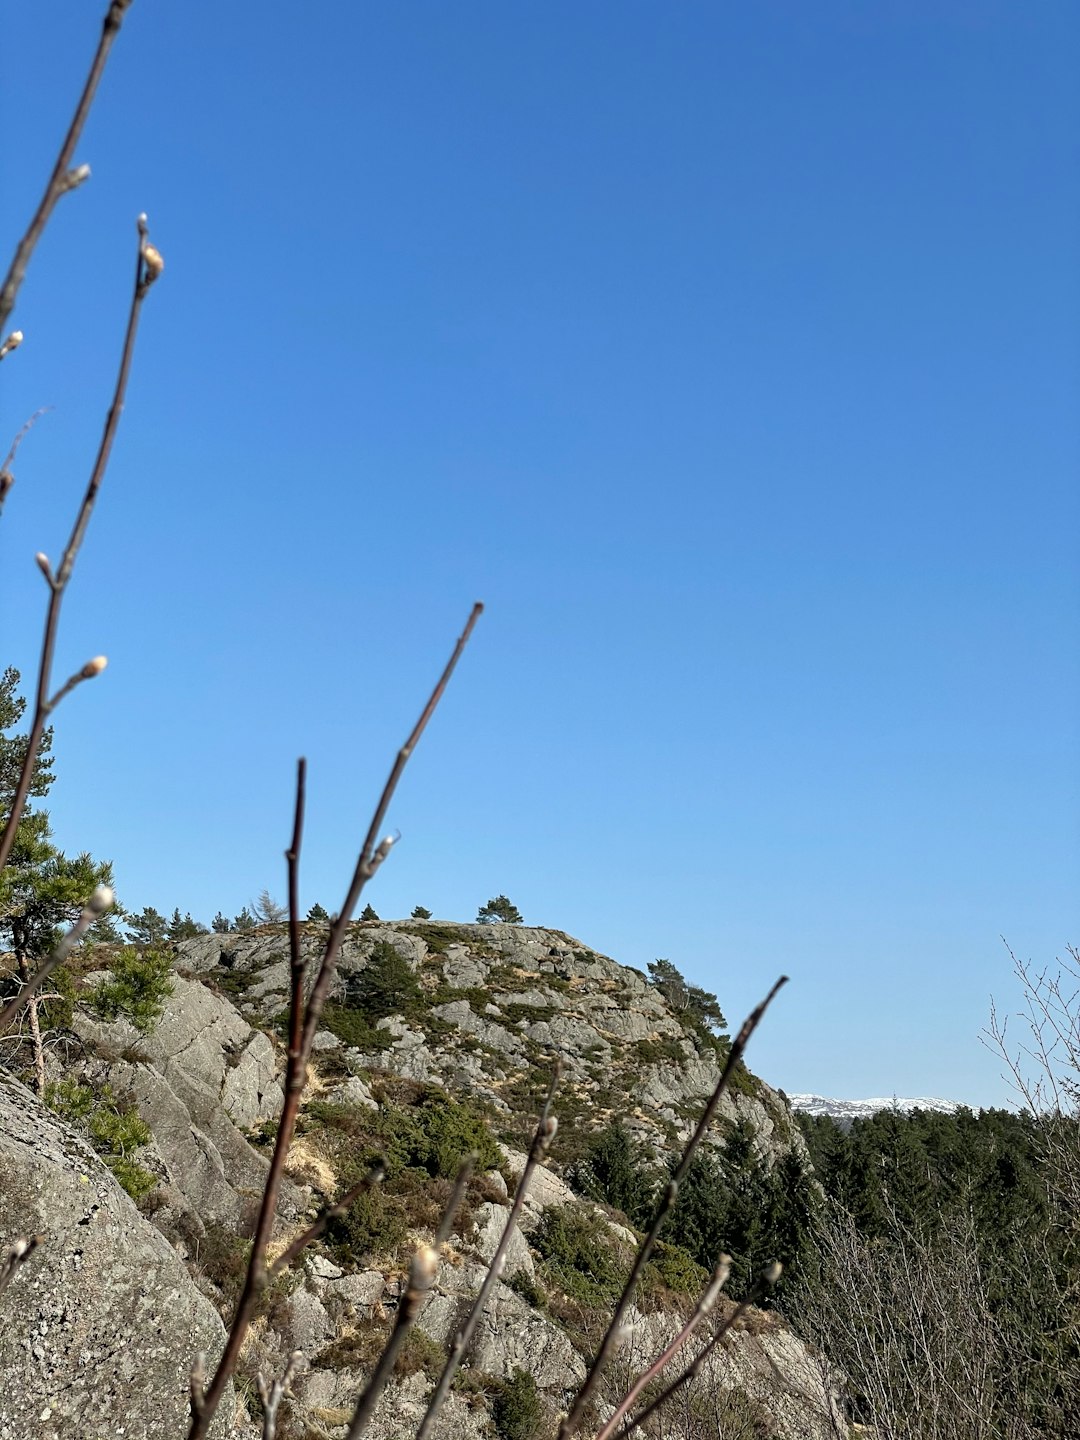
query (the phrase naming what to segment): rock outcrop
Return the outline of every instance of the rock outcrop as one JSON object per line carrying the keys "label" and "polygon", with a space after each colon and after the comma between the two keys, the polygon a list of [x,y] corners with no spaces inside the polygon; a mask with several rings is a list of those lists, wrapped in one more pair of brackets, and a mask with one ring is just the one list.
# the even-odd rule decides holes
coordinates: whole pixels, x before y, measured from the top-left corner
{"label": "rock outcrop", "polygon": [[[99,1157],[19,1083],[0,1070],[0,1232],[6,1243],[39,1232],[44,1240],[0,1296],[0,1437],[4,1440],[152,1440],[183,1434],[186,1423],[189,1369],[196,1350],[219,1354],[224,1334],[221,1320],[163,1236],[141,1216]],[[231,1395],[214,1426],[218,1440],[230,1434]]]}
{"label": "rock outcrop", "polygon": [[[377,1152],[390,1154],[392,1177],[357,1221],[341,1222],[268,1297],[242,1360],[247,1394],[254,1370],[279,1371],[294,1348],[306,1355],[289,1403],[294,1434],[340,1438],[397,1311],[408,1254],[417,1241],[430,1242],[459,1154],[472,1147],[483,1154],[433,1287],[369,1432],[378,1440],[410,1440],[447,1349],[499,1243],[555,1055],[564,1067],[556,1106],[561,1128],[551,1162],[538,1171],[455,1389],[435,1426],[435,1440],[489,1436],[493,1399],[522,1373],[532,1378],[546,1436],[580,1384],[612,1303],[562,1289],[543,1240],[562,1211],[625,1267],[638,1238],[621,1217],[577,1195],[559,1170],[615,1116],[660,1163],[688,1135],[720,1073],[723,1047],[685,1019],[646,978],[555,930],[402,921],[350,927],[320,1033],[279,1215],[278,1243],[301,1228]],[[41,1106],[16,1085],[0,1112],[0,1162],[5,1166],[0,1234],[50,1228],[48,1264],[26,1267],[0,1303],[12,1320],[0,1336],[0,1373],[8,1380],[28,1365],[32,1382],[0,1405],[0,1438],[181,1434],[186,1372],[193,1350],[220,1344],[221,1325],[183,1267],[224,1312],[267,1167],[266,1141],[282,1105],[282,1020],[290,983],[285,928],[268,926],[249,933],[199,936],[178,947],[174,991],[151,1035],[75,1013],[80,1047],[68,1056],[65,1075],[134,1106],[152,1134],[135,1158],[159,1183],[143,1205],[161,1233],[141,1218],[96,1157],[58,1120],[40,1121]],[[697,1384],[699,1402],[779,1440],[833,1440],[839,1415],[815,1359],[776,1318],[754,1311],[728,1338]],[[739,1123],[766,1171],[805,1151],[782,1096],[742,1069],[708,1142],[719,1147]],[[634,1320],[598,1409],[609,1414],[621,1375],[649,1363],[674,1334],[687,1310],[660,1286]],[[389,955],[407,981],[408,1003],[368,1016],[359,1002],[369,968]],[[316,927],[306,927],[303,944],[310,962],[322,951]],[[47,1162],[26,1137],[46,1135]]]}

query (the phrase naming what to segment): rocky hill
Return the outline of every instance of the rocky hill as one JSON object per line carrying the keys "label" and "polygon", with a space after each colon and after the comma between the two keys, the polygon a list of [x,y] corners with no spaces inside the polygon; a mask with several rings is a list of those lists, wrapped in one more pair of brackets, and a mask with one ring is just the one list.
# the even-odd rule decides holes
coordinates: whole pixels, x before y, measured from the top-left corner
{"label": "rocky hill", "polygon": [[[334,1225],[297,1272],[272,1285],[237,1379],[236,1434],[248,1434],[257,1368],[279,1368],[296,1347],[306,1358],[282,1435],[300,1440],[342,1436],[356,1395],[392,1322],[408,1255],[419,1239],[431,1239],[461,1154],[471,1150],[480,1158],[437,1280],[370,1432],[380,1440],[411,1437],[464,1301],[476,1292],[509,1212],[508,1202],[557,1055],[564,1066],[556,1106],[561,1124],[549,1165],[536,1179],[506,1266],[436,1433],[442,1437],[525,1436],[507,1420],[508,1406],[525,1405],[538,1438],[547,1434],[581,1378],[619,1290],[637,1238],[630,1217],[599,1201],[587,1185],[590,1145],[619,1119],[641,1155],[662,1163],[687,1134],[718,1077],[725,1046],[644,977],[555,930],[411,921],[351,926],[316,1051],[280,1213],[278,1245],[382,1154],[388,1181]],[[118,1174],[139,1198],[142,1220],[107,1172],[100,1180],[151,1252],[164,1236],[190,1273],[184,1304],[197,1307],[206,1296],[225,1316],[235,1296],[281,1097],[282,1033],[288,974],[286,929],[282,926],[191,938],[176,952],[172,994],[154,1031],[142,1036],[125,1019],[105,1023],[76,1006],[77,1047],[70,1047],[53,1106],[83,1129],[94,1106],[137,1117],[148,1128]],[[694,1386],[704,1436],[726,1415],[739,1433],[812,1440],[834,1435],[838,1416],[820,1364],[774,1314],[751,1310]],[[677,1329],[706,1273],[673,1243],[660,1248],[600,1409],[649,1362]],[[741,1068],[733,1094],[724,1100],[712,1145],[740,1136],[761,1174],[806,1167],[805,1149],[782,1096]],[[20,1333],[19,1277],[0,1300],[4,1334]],[[33,1224],[9,1203],[0,1215],[8,1234]],[[317,927],[307,927],[303,944],[314,960],[322,945]],[[105,977],[88,972],[80,982],[87,994]],[[0,1434],[18,1440],[30,1430],[0,1427]],[[60,1423],[48,1435],[84,1433]]]}

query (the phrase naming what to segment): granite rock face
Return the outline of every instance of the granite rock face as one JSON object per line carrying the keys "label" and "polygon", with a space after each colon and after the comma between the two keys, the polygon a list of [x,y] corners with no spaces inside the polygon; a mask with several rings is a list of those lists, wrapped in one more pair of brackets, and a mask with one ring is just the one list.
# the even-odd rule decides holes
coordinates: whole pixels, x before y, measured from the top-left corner
{"label": "granite rock face", "polygon": [[[365,1028],[321,1028],[313,1050],[309,1090],[279,1210],[278,1242],[298,1232],[340,1188],[332,1147],[319,1151],[320,1126],[395,1143],[377,1124],[385,1107],[465,1101],[500,1138],[500,1166],[476,1177],[477,1190],[455,1227],[408,1352],[413,1372],[391,1379],[369,1432],[377,1440],[411,1440],[446,1350],[500,1242],[555,1055],[564,1068],[556,1106],[561,1128],[550,1160],[538,1170],[506,1249],[506,1263],[464,1360],[468,1388],[448,1397],[434,1440],[477,1440],[491,1433],[491,1396],[520,1369],[534,1379],[548,1429],[582,1382],[597,1336],[560,1297],[537,1245],[549,1212],[577,1206],[621,1254],[629,1255],[637,1236],[573,1190],[559,1170],[574,1147],[617,1115],[661,1160],[688,1134],[718,1078],[722,1053],[692,1030],[644,976],[551,929],[410,921],[351,925],[339,958],[331,1000],[348,1003],[377,946],[390,946],[413,972],[421,999]],[[228,1306],[199,1259],[203,1244],[242,1246],[268,1165],[260,1137],[281,1112],[284,1053],[274,1025],[287,1003],[289,972],[285,926],[264,926],[252,932],[198,936],[178,946],[174,992],[154,1032],[143,1037],[122,1020],[106,1025],[77,1010],[75,1026],[81,1044],[64,1072],[133,1103],[153,1137],[134,1157],[160,1181],[149,1225],[83,1143],[18,1086],[19,1104],[0,1103],[0,1236],[52,1228],[58,1241],[40,1266],[28,1266],[0,1300],[0,1369],[9,1377],[30,1366],[31,1384],[0,1394],[0,1439],[182,1435],[187,1370],[193,1350],[221,1345],[221,1323],[199,1290]],[[317,1244],[253,1329],[244,1367],[279,1373],[292,1349],[306,1355],[287,1407],[294,1433],[340,1439],[398,1309],[409,1247],[431,1239],[434,1222],[429,1199],[386,1251]],[[834,1440],[832,1402],[810,1355],[791,1332],[763,1319],[757,1329],[734,1332],[707,1376],[719,1404],[730,1391],[744,1397],[757,1432],[785,1440]],[[806,1154],[783,1097],[748,1073],[722,1103],[713,1144],[737,1121],[750,1122],[759,1158],[769,1167],[792,1150]],[[619,1364],[646,1365],[674,1334],[675,1313],[635,1314]],[[128,1414],[129,1397],[145,1372],[162,1398]],[[302,944],[312,972],[323,947],[317,927],[306,927]],[[46,1135],[50,1169],[27,1140]]]}
{"label": "granite rock face", "polygon": [[[195,1350],[218,1354],[225,1337],[220,1319],[162,1235],[140,1215],[109,1171],[83,1141],[15,1080],[0,1070],[0,1233],[6,1240],[41,1232],[45,1239],[0,1296],[0,1437],[4,1440],[152,1440],[183,1434],[187,1413],[188,1374]],[[231,1434],[232,1395],[218,1414],[213,1434],[220,1440]]]}
{"label": "granite rock face", "polygon": [[[412,1018],[390,1016],[379,1022],[389,1044],[381,1050],[347,1049],[347,1062],[353,1071],[388,1070],[404,1078],[469,1093],[502,1111],[514,1109],[513,1087],[529,1069],[559,1056],[564,1068],[560,1103],[590,1111],[597,1128],[617,1113],[659,1154],[688,1134],[720,1075],[718,1054],[699,1043],[663,995],[641,973],[594,952],[561,931],[515,925],[404,921],[352,926],[340,953],[333,995],[343,999],[378,943],[390,944],[418,975],[430,1007]],[[257,1023],[279,1013],[287,1002],[288,968],[284,927],[267,927],[253,934],[203,935],[182,943],[178,963],[191,974],[226,980],[241,1010]],[[757,1151],[768,1167],[793,1147],[805,1158],[805,1148],[783,1097],[755,1077],[746,1076],[742,1088],[722,1098],[718,1118],[721,1126],[742,1120],[752,1124]],[[303,937],[304,952],[314,964],[321,952],[320,936],[313,927]]]}

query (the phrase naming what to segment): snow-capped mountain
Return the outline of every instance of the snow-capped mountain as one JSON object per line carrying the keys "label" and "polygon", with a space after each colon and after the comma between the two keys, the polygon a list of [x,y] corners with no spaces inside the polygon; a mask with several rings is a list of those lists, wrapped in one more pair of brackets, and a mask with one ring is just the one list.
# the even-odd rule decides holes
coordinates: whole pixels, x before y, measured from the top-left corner
{"label": "snow-capped mountain", "polygon": [[899,1097],[875,1098],[860,1100],[833,1099],[811,1094],[795,1094],[787,1096],[792,1108],[815,1116],[828,1116],[839,1122],[869,1117],[883,1110],[892,1110],[905,1114],[917,1109],[936,1111],[949,1114],[963,1108],[959,1103],[941,1098],[931,1097],[903,1098]]}

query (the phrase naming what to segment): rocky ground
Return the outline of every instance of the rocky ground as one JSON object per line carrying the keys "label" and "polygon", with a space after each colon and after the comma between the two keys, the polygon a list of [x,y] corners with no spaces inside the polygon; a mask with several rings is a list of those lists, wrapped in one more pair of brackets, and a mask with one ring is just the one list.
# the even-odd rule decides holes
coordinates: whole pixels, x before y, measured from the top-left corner
{"label": "rocky ground", "polygon": [[[565,1067],[556,1105],[561,1127],[549,1165],[536,1179],[505,1267],[436,1432],[442,1438],[492,1435],[495,1398],[521,1371],[535,1382],[545,1434],[581,1379],[611,1306],[605,1290],[564,1289],[550,1259],[556,1212],[616,1274],[637,1240],[622,1218],[576,1196],[559,1174],[609,1118],[621,1116],[658,1156],[681,1142],[716,1082],[720,1060],[645,977],[552,930],[416,921],[351,927],[318,1046],[279,1215],[279,1245],[379,1152],[389,1159],[386,1189],[309,1253],[297,1273],[272,1287],[237,1379],[235,1434],[253,1433],[255,1369],[280,1367],[294,1348],[306,1356],[282,1434],[300,1440],[343,1436],[352,1405],[394,1316],[411,1247],[432,1235],[460,1150],[473,1148],[481,1157],[435,1284],[371,1432],[379,1440],[411,1437],[465,1302],[475,1294],[509,1214],[509,1200],[556,1054]],[[133,1106],[151,1132],[134,1157],[153,1182],[136,1207],[86,1145],[12,1081],[0,1093],[0,1228],[5,1235],[48,1229],[47,1261],[29,1265],[0,1299],[0,1440],[100,1433],[162,1436],[182,1433],[184,1378],[193,1348],[214,1349],[237,1287],[281,1097],[282,1023],[288,980],[285,927],[266,927],[250,933],[197,936],[178,947],[173,993],[153,1033],[142,1037],[124,1020],[105,1025],[77,1008],[65,1079]],[[694,1391],[703,1411],[741,1416],[739,1433],[817,1440],[842,1432],[817,1361],[774,1316],[753,1312],[721,1348]],[[802,1143],[782,1097],[744,1070],[719,1115],[715,1144],[737,1119],[749,1120],[766,1166]],[[638,1312],[609,1383],[609,1396],[664,1346],[690,1302],[658,1281]],[[401,1011],[371,1023],[349,1003],[366,969],[387,947],[407,965],[411,989]],[[122,1314],[132,1307],[155,1338],[140,1348]],[[130,1403],[148,1373],[159,1401]],[[309,926],[303,944],[314,961],[322,937]],[[123,1394],[126,1430],[107,1428]],[[129,1291],[136,1275],[146,1277],[137,1301]],[[96,1349],[82,1337],[102,1325]]]}

